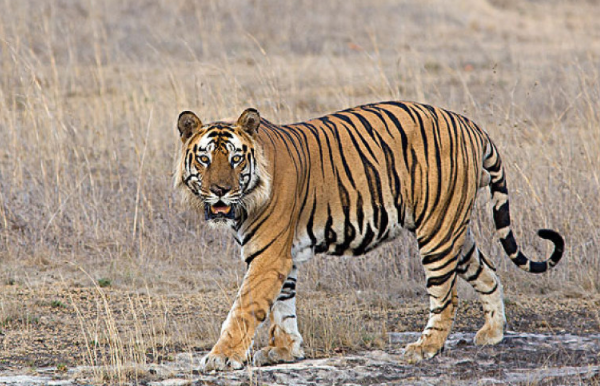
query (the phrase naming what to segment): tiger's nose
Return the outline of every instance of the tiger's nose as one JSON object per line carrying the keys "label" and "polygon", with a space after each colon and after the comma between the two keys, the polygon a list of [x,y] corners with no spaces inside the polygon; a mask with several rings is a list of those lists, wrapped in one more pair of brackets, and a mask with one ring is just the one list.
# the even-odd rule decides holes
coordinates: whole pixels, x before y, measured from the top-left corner
{"label": "tiger's nose", "polygon": [[219,197],[221,197],[228,193],[231,189],[232,188],[228,185],[219,185],[215,184],[210,187],[210,191]]}

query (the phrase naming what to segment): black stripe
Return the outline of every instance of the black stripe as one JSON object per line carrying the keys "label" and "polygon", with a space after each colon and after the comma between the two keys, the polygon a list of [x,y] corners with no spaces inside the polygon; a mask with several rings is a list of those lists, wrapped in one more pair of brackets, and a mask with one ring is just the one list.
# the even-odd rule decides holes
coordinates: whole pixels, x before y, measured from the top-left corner
{"label": "black stripe", "polygon": [[[320,164],[322,168],[324,164],[323,151],[323,146],[321,142],[320,135],[322,131],[317,128],[313,125],[308,123],[300,123],[296,125],[298,125],[302,126],[309,130],[309,131],[315,139],[317,143],[317,148],[319,149],[320,163]],[[330,158],[331,156],[331,147],[329,143],[329,141],[326,135],[325,134],[325,138],[328,143],[329,153],[330,151]]]}
{"label": "black stripe", "polygon": [[498,288],[498,284],[496,281],[495,284],[493,288],[491,290],[487,291],[483,291],[475,289],[476,291],[477,292],[482,295],[489,295],[495,292]]}
{"label": "black stripe", "polygon": [[[506,237],[507,238],[500,239],[500,241],[506,253],[510,256],[514,254],[518,251],[518,247],[516,243],[516,242],[511,229]],[[528,259],[523,256],[524,262],[521,264],[518,265],[524,265]]]}
{"label": "black stripe", "polygon": [[[449,245],[445,246],[445,248],[439,252],[430,254],[422,257],[422,264],[425,265],[433,264],[442,260],[448,255],[450,254],[454,246],[454,242]],[[423,246],[418,239],[419,250],[423,248]]]}
{"label": "black stripe", "polygon": [[285,289],[295,290],[296,288],[296,282],[294,281],[286,281],[283,286],[282,289],[282,290]]}
{"label": "black stripe", "polygon": [[350,216],[350,207],[351,205],[349,193],[338,176],[338,185],[340,200],[344,217],[344,228],[343,241],[336,246],[335,254],[342,255],[349,247],[351,243],[356,236],[356,231],[351,221]]}
{"label": "black stripe", "polygon": [[496,179],[492,180],[491,186],[491,190],[492,194],[495,192],[499,192],[501,193],[508,194],[508,190],[507,187],[504,173],[501,173],[500,176],[496,177]]}
{"label": "black stripe", "polygon": [[397,213],[397,217],[402,226],[402,220],[403,204],[401,192],[401,182],[399,177],[396,163],[394,153],[387,143],[383,142],[382,144],[382,148],[386,161],[388,172],[388,184],[389,184]]}
{"label": "black stripe", "polygon": [[406,112],[410,117],[412,119],[413,123],[417,123],[417,121],[412,111],[408,106],[407,104],[401,102],[392,101],[383,103],[385,105],[389,105],[394,106],[400,108]]}
{"label": "black stripe", "polygon": [[534,273],[542,273],[547,271],[548,267],[548,263],[546,262],[530,262],[529,271],[529,272]]}
{"label": "black stripe", "polygon": [[241,244],[243,246],[248,243],[255,234],[256,232],[263,224],[269,217],[270,216],[265,216],[257,223],[255,223],[251,224],[251,229],[244,234]]}
{"label": "black stripe", "polygon": [[494,223],[497,229],[502,229],[506,227],[510,226],[510,215],[509,204],[508,199],[504,204],[497,209],[494,207],[493,211],[493,215]]}
{"label": "black stripe", "polygon": [[333,244],[337,241],[337,235],[335,231],[333,229],[333,218],[331,214],[331,209],[329,203],[327,205],[327,219],[325,225],[325,243],[327,247]]}
{"label": "black stripe", "polygon": [[430,310],[431,313],[436,314],[441,314],[448,306],[452,304],[452,300],[451,298],[445,302],[442,306],[431,309]]}
{"label": "black stripe", "polygon": [[[311,246],[315,246],[317,243],[317,241],[313,231],[313,227],[315,214],[316,210],[316,197],[313,198],[313,203],[310,215],[309,216],[306,229],[307,229],[307,234],[309,237],[311,241]],[[314,197],[314,193],[313,191],[313,195]]]}
{"label": "black stripe", "polygon": [[352,111],[351,113],[356,117],[358,118],[362,125],[367,131],[373,140],[380,148],[383,141],[380,134],[375,130],[374,129],[370,122],[366,119],[364,115],[365,111],[360,112]]}
{"label": "black stripe", "polygon": [[447,267],[454,262],[456,262],[458,258],[458,255],[454,255],[449,259],[442,265],[434,268],[431,268],[428,270],[433,271],[438,271],[442,270]]}
{"label": "black stripe", "polygon": [[[421,212],[417,214],[416,211],[416,206],[415,209],[415,213],[413,213],[415,225],[416,229],[420,228],[428,206],[429,196],[428,198],[427,183],[422,188],[423,192],[420,193],[424,196],[422,206],[423,208]],[[417,181],[417,179],[421,179],[423,172],[416,153],[414,149],[411,149],[411,154],[413,158],[413,162],[411,166],[411,181]],[[412,182],[411,201],[412,203],[418,202],[419,197],[416,197],[416,188],[417,184]],[[417,169],[421,172],[418,176],[417,174]]]}
{"label": "black stripe", "polygon": [[[527,264],[529,260],[527,258],[522,252],[519,252],[515,258],[511,260],[515,263],[515,264],[519,266],[523,266]],[[543,263],[538,263],[541,264],[545,264]]]}
{"label": "black stripe", "polygon": [[413,108],[419,112],[415,114],[418,122],[418,125],[417,125],[420,130],[421,134],[421,138],[423,142],[423,153],[425,156],[424,161],[425,159],[425,164],[428,168],[429,164],[427,156],[429,154],[428,147],[427,134],[425,130],[425,125],[422,116],[423,111],[421,110],[421,106],[417,105],[412,105],[412,109]]}
{"label": "black stripe", "polygon": [[393,113],[387,110],[382,108],[381,110],[386,113],[388,117],[392,122],[397,129],[399,134],[400,134],[402,146],[402,150],[401,155],[402,153],[404,160],[405,166],[407,169],[409,165],[408,156],[408,140],[405,132],[397,116]]}
{"label": "black stripe", "polygon": [[364,214],[364,210],[363,205],[364,205],[361,193],[357,191],[358,196],[357,199],[357,213],[356,213],[359,230],[360,233],[362,234],[364,227],[364,218],[365,220]]}
{"label": "black stripe", "polygon": [[[350,183],[355,190],[356,188],[356,184],[352,175],[352,171],[346,159],[342,145],[342,141],[340,137],[340,134],[337,129],[337,125],[331,121],[328,117],[324,117],[319,119],[332,133],[338,146],[338,153],[340,157],[342,165]],[[329,140],[326,134],[325,138],[329,147],[329,159],[331,163],[331,169],[336,170],[333,154]],[[355,148],[358,148],[358,145],[355,141],[354,144]]]}
{"label": "black stripe", "polygon": [[445,283],[452,277],[457,273],[453,270],[450,271],[442,275],[428,278],[427,281],[426,287],[429,288],[433,286],[439,286]]}
{"label": "black stripe", "polygon": [[375,167],[371,163],[367,162],[364,165],[368,188],[370,192],[372,209],[373,211],[373,220],[379,231],[378,239],[386,228],[383,225],[387,226],[388,218],[386,210],[385,212],[382,188],[381,179]]}
{"label": "black stripe", "polygon": [[473,253],[474,253],[476,247],[475,243],[470,250],[462,257],[458,265],[460,266],[468,262],[471,258]]}
{"label": "black stripe", "polygon": [[277,301],[285,301],[294,298],[296,295],[296,293],[294,292],[290,293],[285,293],[278,296]]}
{"label": "black stripe", "polygon": [[384,127],[389,136],[393,137],[393,135],[388,126],[388,125],[380,111],[382,111],[382,108],[378,106],[368,105],[367,106],[363,106],[363,111],[368,112],[376,116]]}
{"label": "black stripe", "polygon": [[360,245],[352,251],[354,255],[361,255],[365,253],[367,249],[370,245],[373,240],[375,235],[371,228],[370,224],[367,224],[366,232]]}
{"label": "black stripe", "polygon": [[271,246],[277,238],[277,237],[273,239],[268,243],[268,244],[259,250],[248,256],[245,260],[246,264],[249,265],[250,265],[253,260]]}
{"label": "black stripe", "polygon": [[470,282],[474,281],[478,279],[480,275],[483,270],[483,266],[480,262],[477,268],[477,270],[474,274],[468,277],[464,278],[466,281]]}
{"label": "black stripe", "polygon": [[[355,136],[356,134],[358,138],[364,146],[363,148],[367,150],[373,159],[377,159],[376,158],[375,154],[371,148],[370,144],[364,139],[362,135],[360,135],[360,131],[348,116],[343,115],[339,113],[331,115],[346,123],[348,126],[342,123],[341,126],[345,128],[356,149],[361,149],[356,140]],[[364,156],[361,152],[361,158],[364,158]],[[350,127],[354,130],[350,130],[349,126]]]}

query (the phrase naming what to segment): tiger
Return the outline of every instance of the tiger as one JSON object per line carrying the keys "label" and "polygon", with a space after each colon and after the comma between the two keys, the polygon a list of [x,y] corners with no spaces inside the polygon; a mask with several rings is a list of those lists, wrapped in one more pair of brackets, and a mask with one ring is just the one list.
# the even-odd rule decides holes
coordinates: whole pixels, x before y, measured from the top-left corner
{"label": "tiger", "polygon": [[[278,126],[262,118],[256,109],[248,108],[235,120],[203,124],[195,113],[183,110],[178,118],[177,125],[181,141],[181,152],[176,158],[174,187],[183,192],[183,199],[202,214],[209,224],[219,229],[232,230],[246,268],[242,283],[215,345],[200,361],[200,372],[241,369],[249,362],[257,367],[304,359],[303,339],[298,329],[296,310],[296,288],[299,265],[317,254],[340,255],[361,255],[398,236],[402,228],[415,235],[426,280],[429,308],[427,324],[416,342],[406,345],[403,356],[409,364],[433,357],[441,351],[450,332],[458,305],[457,281],[459,277],[471,285],[479,296],[484,315],[484,324],[474,337],[475,345],[493,345],[502,341],[506,322],[502,286],[495,272],[495,266],[476,246],[470,223],[477,192],[482,188],[489,187],[496,233],[505,252],[516,266],[525,272],[542,273],[555,266],[562,257],[565,243],[562,236],[554,230],[540,229],[537,235],[555,244],[551,256],[546,261],[534,261],[525,256],[517,244],[511,225],[506,176],[498,150],[486,132],[468,118],[444,109],[414,102],[389,101],[358,106],[304,122]],[[255,331],[268,317],[270,324],[267,347],[251,350]]]}

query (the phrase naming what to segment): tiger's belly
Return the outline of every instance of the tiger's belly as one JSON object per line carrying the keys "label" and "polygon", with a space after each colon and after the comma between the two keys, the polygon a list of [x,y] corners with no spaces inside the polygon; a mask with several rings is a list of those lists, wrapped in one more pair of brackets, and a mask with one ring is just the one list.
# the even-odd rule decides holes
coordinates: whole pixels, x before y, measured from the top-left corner
{"label": "tiger's belly", "polygon": [[[384,222],[373,218],[366,220],[362,223],[350,222],[344,217],[336,219],[329,217],[323,224],[310,224],[298,227],[292,250],[292,256],[294,261],[299,263],[308,260],[315,254],[321,253],[329,255],[361,255],[398,236],[402,228],[397,216],[388,216]],[[410,229],[410,224],[404,224]]]}

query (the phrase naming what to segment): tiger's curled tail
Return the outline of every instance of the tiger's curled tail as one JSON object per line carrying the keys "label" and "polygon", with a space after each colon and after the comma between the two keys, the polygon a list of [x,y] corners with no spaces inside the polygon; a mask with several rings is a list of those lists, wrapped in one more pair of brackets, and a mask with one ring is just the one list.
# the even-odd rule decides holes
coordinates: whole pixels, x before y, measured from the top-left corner
{"label": "tiger's curled tail", "polygon": [[564,250],[564,240],[560,234],[550,229],[540,229],[537,234],[542,238],[551,241],[554,245],[554,251],[548,260],[540,262],[531,260],[525,256],[518,246],[513,233],[511,227],[508,193],[504,170],[500,156],[494,144],[490,141],[490,149],[489,153],[484,160],[484,168],[490,176],[489,182],[489,186],[493,202],[493,217],[496,231],[504,250],[510,258],[513,263],[523,271],[534,273],[542,273],[555,266],[561,260]]}

